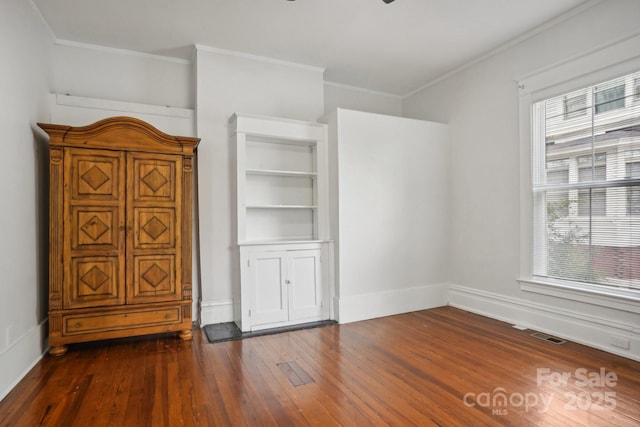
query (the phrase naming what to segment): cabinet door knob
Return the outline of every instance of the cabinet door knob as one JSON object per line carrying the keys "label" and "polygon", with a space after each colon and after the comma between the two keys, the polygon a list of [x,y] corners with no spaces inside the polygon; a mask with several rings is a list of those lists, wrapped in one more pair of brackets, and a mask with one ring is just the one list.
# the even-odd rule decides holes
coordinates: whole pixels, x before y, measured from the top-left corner
{"label": "cabinet door knob", "polygon": [[285,279],[285,283],[287,284],[291,284],[291,281],[287,279],[286,281]]}

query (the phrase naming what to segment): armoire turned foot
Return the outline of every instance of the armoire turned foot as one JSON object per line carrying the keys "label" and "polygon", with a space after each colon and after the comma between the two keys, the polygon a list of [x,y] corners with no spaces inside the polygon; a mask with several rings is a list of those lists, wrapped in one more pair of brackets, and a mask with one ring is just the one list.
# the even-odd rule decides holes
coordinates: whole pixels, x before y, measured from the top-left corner
{"label": "armoire turned foot", "polygon": [[177,332],[184,341],[192,338],[192,267],[191,237],[193,154],[199,138],[171,136],[140,120],[128,117],[113,117],[82,127],[48,124],[38,124],[49,136],[50,159],[49,304],[49,333],[50,355],[61,356],[67,352],[67,344],[80,342],[166,332]]}

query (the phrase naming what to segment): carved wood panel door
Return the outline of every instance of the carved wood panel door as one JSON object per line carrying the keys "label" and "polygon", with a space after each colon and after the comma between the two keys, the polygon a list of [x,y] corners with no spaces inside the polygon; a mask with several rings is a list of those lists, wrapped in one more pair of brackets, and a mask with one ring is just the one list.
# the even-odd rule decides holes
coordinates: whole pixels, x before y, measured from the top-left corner
{"label": "carved wood panel door", "polygon": [[113,305],[119,305],[125,303],[125,259],[124,255],[125,241],[125,153],[116,151],[67,148],[64,151],[65,163],[71,166],[65,169],[64,183],[67,188],[63,201],[65,222],[64,229],[64,278],[63,305],[64,309]]}
{"label": "carved wood panel door", "polygon": [[177,274],[181,269],[181,230],[177,225],[182,214],[181,210],[182,156],[68,148],[65,151],[65,162],[72,166],[66,169],[65,183],[69,188],[64,205],[64,217],[68,223],[65,227],[65,258],[65,277],[70,278],[64,282],[63,303],[65,309],[181,300],[182,296],[181,281]]}
{"label": "carved wood panel door", "polygon": [[127,240],[127,272],[129,285],[127,299],[129,303],[142,303],[178,300],[182,298],[181,280],[176,274],[182,270],[181,259],[181,230],[177,225],[182,215],[181,191],[182,185],[182,156],[139,153],[130,153],[127,157],[127,228],[129,232]]}

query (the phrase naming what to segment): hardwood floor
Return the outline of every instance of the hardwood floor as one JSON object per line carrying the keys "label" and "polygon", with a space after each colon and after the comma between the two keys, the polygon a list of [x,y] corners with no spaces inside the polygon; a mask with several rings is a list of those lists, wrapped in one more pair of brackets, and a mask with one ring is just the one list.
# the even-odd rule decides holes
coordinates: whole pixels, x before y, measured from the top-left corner
{"label": "hardwood floor", "polygon": [[640,426],[640,363],[570,342],[560,345],[530,337],[531,331],[519,331],[504,323],[447,307],[372,320],[208,345],[202,330],[195,330],[192,344],[168,335],[70,346],[69,354],[58,359],[46,356],[0,404],[0,426],[196,426],[381,425],[488,426],[492,425],[537,426]]}

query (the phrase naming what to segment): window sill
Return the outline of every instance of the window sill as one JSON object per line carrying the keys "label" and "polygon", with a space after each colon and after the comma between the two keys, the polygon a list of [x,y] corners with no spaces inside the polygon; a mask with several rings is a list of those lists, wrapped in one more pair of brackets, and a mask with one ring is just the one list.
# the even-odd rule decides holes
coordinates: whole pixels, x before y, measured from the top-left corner
{"label": "window sill", "polygon": [[566,281],[562,281],[545,278],[534,277],[526,279],[519,279],[520,289],[524,291],[576,301],[640,314],[640,291],[625,289],[614,289],[590,284]]}

